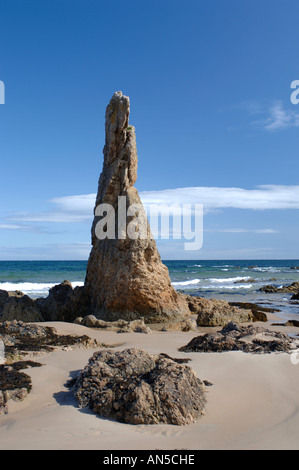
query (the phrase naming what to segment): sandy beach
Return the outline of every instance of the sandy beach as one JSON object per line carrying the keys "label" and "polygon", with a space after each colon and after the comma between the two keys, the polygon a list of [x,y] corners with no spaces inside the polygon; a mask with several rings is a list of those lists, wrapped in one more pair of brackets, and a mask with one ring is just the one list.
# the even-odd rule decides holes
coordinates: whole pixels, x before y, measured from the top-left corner
{"label": "sandy beach", "polygon": [[[0,449],[15,450],[26,449],[138,450],[157,450],[190,449],[194,450],[217,449],[297,449],[299,439],[299,400],[298,393],[299,381],[298,366],[291,363],[289,354],[254,355],[241,352],[211,353],[188,353],[178,352],[178,348],[190,341],[199,332],[168,332],[154,331],[150,334],[132,333],[118,333],[87,328],[81,325],[59,322],[42,324],[54,326],[60,334],[86,334],[118,349],[133,347],[143,349],[151,353],[166,353],[173,357],[188,357],[192,359],[189,365],[201,379],[213,383],[207,390],[207,405],[205,415],[195,423],[187,426],[157,425],[129,425],[98,417],[89,410],[77,408],[75,400],[66,385],[67,380],[76,376],[86,364],[94,349],[59,350],[38,356],[34,356],[34,360],[42,362],[43,367],[25,370],[32,378],[32,391],[23,402],[9,402],[7,415],[0,416]],[[272,327],[271,323],[278,318],[270,316],[266,328],[290,332],[293,328]],[[205,332],[209,329],[198,329]]]}

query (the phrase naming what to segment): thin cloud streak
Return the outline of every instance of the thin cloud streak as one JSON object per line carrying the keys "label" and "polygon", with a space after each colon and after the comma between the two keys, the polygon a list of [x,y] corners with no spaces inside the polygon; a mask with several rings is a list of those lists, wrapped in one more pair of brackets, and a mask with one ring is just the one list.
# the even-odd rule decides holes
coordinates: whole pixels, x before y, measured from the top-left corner
{"label": "thin cloud streak", "polygon": [[268,228],[264,229],[251,229],[235,228],[231,228],[229,229],[206,229],[203,231],[211,233],[247,233],[266,234],[276,234],[280,233],[280,231],[273,229]]}
{"label": "thin cloud streak", "polygon": [[259,186],[255,189],[245,189],[234,187],[229,188],[221,187],[196,187],[172,189],[160,191],[151,191],[139,193],[145,206],[149,206],[153,204],[202,204],[206,210],[231,208],[236,209],[259,210],[299,209],[299,186],[267,185]]}
{"label": "thin cloud streak", "polygon": [[[140,192],[140,199],[148,212],[151,205],[166,205],[170,206],[176,204],[181,206],[189,204],[193,206],[196,204],[203,204],[205,212],[221,209],[236,209],[262,211],[263,210],[294,210],[299,209],[299,185],[288,186],[282,185],[263,185],[252,189],[246,189],[235,187],[193,187],[170,189],[158,191],[144,191]],[[55,205],[55,209],[42,212],[28,212],[16,213],[6,217],[6,221],[21,223],[28,222],[35,223],[39,222],[56,223],[91,223],[93,217],[93,213],[96,196],[95,194],[88,194],[86,195],[79,195],[53,198],[49,202]],[[10,224],[4,223],[3,227]]]}
{"label": "thin cloud streak", "polygon": [[299,114],[294,111],[289,109],[285,109],[280,101],[275,102],[265,113],[267,117],[253,122],[253,124],[263,127],[266,131],[277,131],[288,128],[295,127],[299,127]]}

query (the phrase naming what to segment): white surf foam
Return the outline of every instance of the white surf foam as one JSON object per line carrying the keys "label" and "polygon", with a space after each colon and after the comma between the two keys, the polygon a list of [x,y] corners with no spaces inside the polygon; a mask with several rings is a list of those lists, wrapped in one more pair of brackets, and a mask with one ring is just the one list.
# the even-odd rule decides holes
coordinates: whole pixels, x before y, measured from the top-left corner
{"label": "white surf foam", "polygon": [[228,290],[239,289],[249,289],[253,287],[253,285],[252,284],[248,284],[234,285],[227,284],[225,285],[217,285],[217,287],[214,285],[209,285],[201,286],[201,289],[208,289],[215,290],[224,289]]}
{"label": "white surf foam", "polygon": [[229,283],[233,283],[241,281],[245,281],[251,278],[249,277],[235,277],[231,278],[211,278],[207,280],[213,284]]}
{"label": "white surf foam", "polygon": [[201,282],[200,279],[194,279],[192,280],[183,281],[177,282],[172,282],[172,285],[175,287],[183,286],[185,287],[189,285],[195,285],[200,283]]}
{"label": "white surf foam", "polygon": [[[36,293],[46,294],[49,290],[50,289],[60,283],[39,283],[23,282],[15,283],[7,282],[3,282],[1,283],[0,284],[0,289],[8,291],[15,291],[17,290],[22,292],[27,295],[32,294],[38,294]],[[85,284],[82,282],[72,282],[73,289],[74,288],[79,286],[83,286]]]}

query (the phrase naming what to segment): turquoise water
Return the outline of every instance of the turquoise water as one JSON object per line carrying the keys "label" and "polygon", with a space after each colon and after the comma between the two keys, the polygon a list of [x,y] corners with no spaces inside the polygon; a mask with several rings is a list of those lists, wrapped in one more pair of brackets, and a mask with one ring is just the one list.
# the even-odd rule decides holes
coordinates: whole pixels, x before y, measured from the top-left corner
{"label": "turquoise water", "polygon": [[[273,284],[278,286],[287,285],[299,280],[299,270],[291,269],[299,266],[299,260],[217,260],[205,261],[196,260],[192,261],[164,261],[168,268],[173,287],[182,292],[213,298],[217,298],[232,301],[250,301],[282,309],[286,316],[294,318],[299,312],[299,305],[289,301],[290,294],[264,294],[259,291],[260,287],[267,284]],[[68,279],[75,286],[83,285],[86,271],[87,261],[0,261],[0,289],[11,290],[20,290],[33,298],[46,296],[52,286]]]}

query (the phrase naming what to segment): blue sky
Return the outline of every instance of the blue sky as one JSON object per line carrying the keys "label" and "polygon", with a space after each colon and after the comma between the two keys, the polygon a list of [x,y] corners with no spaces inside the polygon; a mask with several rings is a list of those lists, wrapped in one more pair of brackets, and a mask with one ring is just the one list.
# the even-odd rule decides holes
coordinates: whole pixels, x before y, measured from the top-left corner
{"label": "blue sky", "polygon": [[299,3],[295,0],[250,0],[142,1],[62,0],[0,0],[0,79],[5,85],[5,105],[0,105],[1,204],[0,209],[0,259],[87,259],[90,248],[90,229],[94,199],[102,164],[105,108],[114,92],[120,90],[131,98],[130,122],[136,129],[139,162],[137,187],[145,203],[153,196],[173,202],[191,201],[204,204],[204,243],[201,251],[184,252],[182,240],[157,241],[163,259],[246,259],[299,258],[298,239],[299,179],[298,175],[299,107],[291,103],[291,82],[299,79],[299,62],[297,56]]}

